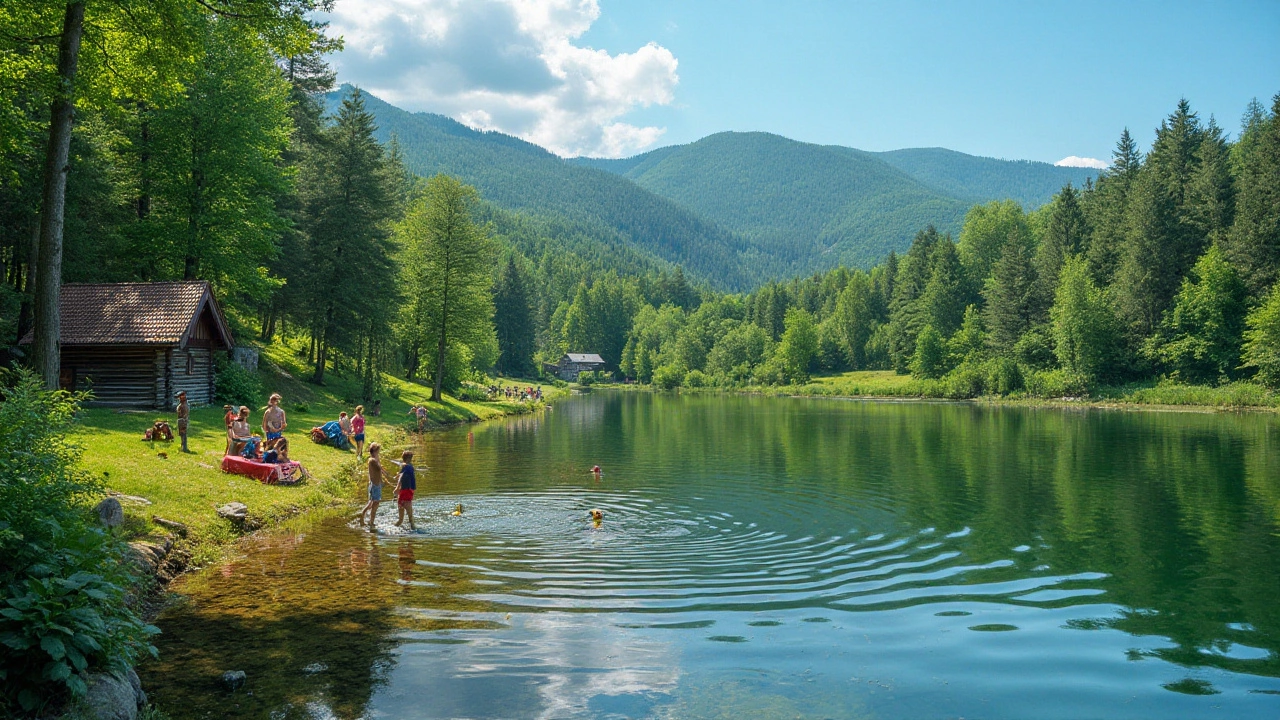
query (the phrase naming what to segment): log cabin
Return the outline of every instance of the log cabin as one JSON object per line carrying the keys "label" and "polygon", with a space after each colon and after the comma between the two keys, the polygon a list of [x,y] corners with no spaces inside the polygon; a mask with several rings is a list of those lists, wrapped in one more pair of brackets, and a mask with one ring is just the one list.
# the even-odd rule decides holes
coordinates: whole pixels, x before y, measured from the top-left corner
{"label": "log cabin", "polygon": [[[234,341],[207,281],[176,281],[172,282],[94,284],[63,284],[60,294],[61,387],[68,390],[92,390],[93,398],[89,405],[148,408],[167,408],[173,405],[176,392],[185,390],[191,405],[211,404],[214,396],[214,353],[233,349]],[[21,342],[30,343],[30,333]]]}

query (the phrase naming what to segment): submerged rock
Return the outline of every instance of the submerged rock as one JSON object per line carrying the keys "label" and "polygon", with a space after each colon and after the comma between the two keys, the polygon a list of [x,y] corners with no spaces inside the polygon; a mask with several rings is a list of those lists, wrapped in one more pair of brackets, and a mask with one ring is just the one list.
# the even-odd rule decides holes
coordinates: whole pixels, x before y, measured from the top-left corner
{"label": "submerged rock", "polygon": [[225,671],[221,677],[222,685],[229,691],[233,692],[244,686],[246,682],[246,673],[243,671]]}

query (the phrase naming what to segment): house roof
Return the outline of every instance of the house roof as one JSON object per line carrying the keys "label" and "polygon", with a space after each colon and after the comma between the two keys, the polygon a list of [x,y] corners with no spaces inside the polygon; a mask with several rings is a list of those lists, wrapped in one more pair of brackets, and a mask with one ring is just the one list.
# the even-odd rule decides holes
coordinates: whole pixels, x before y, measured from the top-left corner
{"label": "house roof", "polygon": [[566,356],[570,362],[579,363],[595,363],[604,364],[604,362],[600,355],[596,354],[572,353],[567,353]]}
{"label": "house roof", "polygon": [[[207,281],[173,281],[142,283],[63,284],[60,291],[60,341],[62,345],[87,345],[148,344],[184,346],[207,306],[213,319],[215,337],[229,348],[235,345]],[[30,332],[22,341],[31,342]]]}

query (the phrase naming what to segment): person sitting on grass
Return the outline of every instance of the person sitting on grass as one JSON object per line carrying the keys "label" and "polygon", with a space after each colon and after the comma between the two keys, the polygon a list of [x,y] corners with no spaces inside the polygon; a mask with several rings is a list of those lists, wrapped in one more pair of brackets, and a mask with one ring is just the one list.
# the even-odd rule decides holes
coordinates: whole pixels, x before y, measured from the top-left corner
{"label": "person sitting on grass", "polygon": [[407,513],[410,530],[417,530],[414,524],[412,503],[416,486],[416,470],[412,464],[414,453],[406,449],[402,454],[402,460],[394,493],[397,501],[398,519],[394,526],[402,527]]}
{"label": "person sitting on grass", "polygon": [[240,406],[238,414],[228,427],[228,454],[238,454],[243,450],[245,445],[252,436],[249,421],[250,412],[248,406]]}
{"label": "person sitting on grass", "polygon": [[354,415],[350,421],[350,425],[352,433],[352,437],[355,443],[357,456],[362,458],[365,439],[365,431],[366,421],[364,415],[364,405],[357,405],[354,411]]}
{"label": "person sitting on grass", "polygon": [[366,511],[368,515],[368,526],[370,530],[374,530],[377,509],[382,499],[382,489],[385,479],[381,463],[380,454],[381,447],[379,443],[375,442],[369,445],[370,456],[367,464],[368,480],[368,501],[358,516],[358,524],[364,525]]}

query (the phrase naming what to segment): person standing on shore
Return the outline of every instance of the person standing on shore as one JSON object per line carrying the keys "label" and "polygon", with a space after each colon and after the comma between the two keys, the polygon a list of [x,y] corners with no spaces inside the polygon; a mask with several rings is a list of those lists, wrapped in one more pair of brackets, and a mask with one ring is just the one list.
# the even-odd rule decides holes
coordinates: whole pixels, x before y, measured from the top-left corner
{"label": "person standing on shore", "polygon": [[263,415],[262,424],[266,446],[270,448],[283,437],[283,432],[287,426],[287,420],[285,412],[281,406],[282,396],[274,392],[269,399],[267,408]]}
{"label": "person standing on shore", "polygon": [[354,410],[354,415],[351,419],[351,425],[352,437],[356,445],[357,456],[362,458],[365,439],[365,431],[366,421],[364,415],[364,405],[357,405]]}
{"label": "person standing on shore", "polygon": [[402,459],[395,489],[395,496],[397,501],[398,519],[395,525],[401,528],[407,513],[410,530],[416,530],[413,517],[412,503],[416,486],[416,470],[412,464],[414,453],[407,449],[402,455]]}
{"label": "person standing on shore", "polygon": [[369,445],[370,456],[367,464],[368,480],[368,502],[359,515],[358,524],[363,525],[366,512],[368,513],[368,526],[371,531],[375,529],[376,513],[382,498],[382,489],[384,482],[384,474],[380,458],[381,445],[375,442]]}
{"label": "person standing on shore", "polygon": [[190,453],[188,446],[188,433],[190,409],[185,391],[179,391],[176,396],[178,400],[176,411],[178,432],[181,442],[181,452],[186,453]]}

